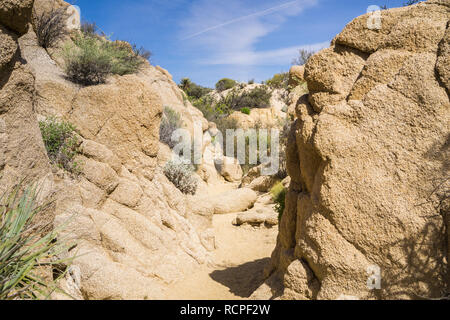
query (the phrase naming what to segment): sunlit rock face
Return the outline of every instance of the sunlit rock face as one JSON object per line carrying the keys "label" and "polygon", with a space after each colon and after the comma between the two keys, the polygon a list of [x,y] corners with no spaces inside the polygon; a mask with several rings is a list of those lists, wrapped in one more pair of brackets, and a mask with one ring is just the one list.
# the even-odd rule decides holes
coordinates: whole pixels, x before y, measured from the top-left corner
{"label": "sunlit rock face", "polygon": [[288,172],[292,180],[282,221],[276,249],[273,254],[267,282],[254,294],[254,298],[280,297],[286,299],[335,299],[349,297],[364,299],[377,299],[439,297],[445,292],[448,275],[445,241],[444,212],[441,202],[444,190],[448,190],[449,128],[450,31],[449,27],[450,7],[448,1],[428,1],[418,5],[382,11],[380,30],[374,30],[367,27],[369,15],[356,18],[334,39],[330,48],[320,51],[309,60],[304,71],[310,93],[296,102],[296,122],[291,131],[288,149]]}

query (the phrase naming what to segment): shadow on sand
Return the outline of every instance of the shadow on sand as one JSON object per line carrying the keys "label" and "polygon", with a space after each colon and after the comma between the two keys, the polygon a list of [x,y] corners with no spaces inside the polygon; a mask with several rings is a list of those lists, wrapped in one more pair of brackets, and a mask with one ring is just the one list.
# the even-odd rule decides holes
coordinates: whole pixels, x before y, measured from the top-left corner
{"label": "shadow on sand", "polygon": [[266,258],[250,262],[234,267],[229,267],[223,270],[217,270],[211,273],[210,276],[213,280],[229,288],[231,293],[242,298],[249,298],[254,291],[264,282],[264,269],[270,262],[270,258]]}

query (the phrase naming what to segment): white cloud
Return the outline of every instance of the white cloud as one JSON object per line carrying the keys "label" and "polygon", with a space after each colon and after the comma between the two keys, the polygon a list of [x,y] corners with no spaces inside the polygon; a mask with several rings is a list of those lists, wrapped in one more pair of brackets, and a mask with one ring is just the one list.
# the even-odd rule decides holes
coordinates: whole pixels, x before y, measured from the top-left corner
{"label": "white cloud", "polygon": [[[180,22],[183,30],[182,38],[187,45],[191,45],[202,53],[196,62],[209,65],[238,65],[245,66],[289,64],[296,55],[299,49],[306,46],[299,46],[266,50],[256,50],[255,48],[261,39],[277,29],[290,17],[299,15],[307,8],[317,4],[318,0],[276,1],[254,1],[230,0],[224,1],[220,0],[195,0],[191,6],[185,19]],[[329,43],[318,43],[308,47],[315,50],[328,46]]]}
{"label": "white cloud", "polygon": [[213,65],[219,65],[223,64],[256,66],[259,65],[282,65],[290,62],[297,56],[300,49],[304,49],[314,51],[318,51],[324,48],[329,47],[330,43],[328,40],[327,42],[323,42],[309,45],[301,45],[278,49],[263,51],[253,51],[233,53],[228,55],[224,55],[210,59],[199,60],[198,63]]}

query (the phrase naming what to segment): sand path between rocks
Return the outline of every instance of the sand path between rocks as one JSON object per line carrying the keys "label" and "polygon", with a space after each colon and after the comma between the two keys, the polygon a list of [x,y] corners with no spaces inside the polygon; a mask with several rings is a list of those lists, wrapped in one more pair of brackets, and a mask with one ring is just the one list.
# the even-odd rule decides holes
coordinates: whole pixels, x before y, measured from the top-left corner
{"label": "sand path between rocks", "polygon": [[241,300],[246,299],[263,283],[263,270],[269,263],[271,254],[275,247],[278,230],[278,225],[270,229],[264,228],[256,228],[249,226],[236,227],[231,224],[237,214],[214,215],[213,223],[216,239],[216,249],[213,253],[213,263],[209,266],[202,266],[196,271],[182,280],[172,284],[167,288],[166,299],[175,300]]}

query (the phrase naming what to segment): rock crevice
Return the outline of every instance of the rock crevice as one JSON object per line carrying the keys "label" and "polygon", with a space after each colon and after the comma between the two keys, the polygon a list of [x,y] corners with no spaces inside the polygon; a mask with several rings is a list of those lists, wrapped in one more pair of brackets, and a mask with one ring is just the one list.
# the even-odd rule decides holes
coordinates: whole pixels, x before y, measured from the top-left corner
{"label": "rock crevice", "polygon": [[[275,291],[281,299],[344,299],[350,297],[362,299],[415,299],[419,297],[437,298],[445,294],[448,276],[445,241],[444,221],[437,211],[438,195],[429,196],[436,187],[435,182],[449,175],[445,163],[448,150],[442,149],[430,157],[436,145],[445,145],[449,132],[448,56],[450,52],[448,24],[450,16],[449,7],[442,1],[428,1],[413,6],[383,11],[383,28],[376,32],[367,28],[367,15],[355,19],[333,40],[331,48],[319,52],[308,61],[304,72],[311,93],[294,102],[297,118],[288,143],[288,172],[292,181],[280,227],[278,240],[267,275],[271,275],[267,282],[253,294],[253,298],[271,298]],[[373,288],[367,284],[372,270],[381,270],[381,288]]]}

